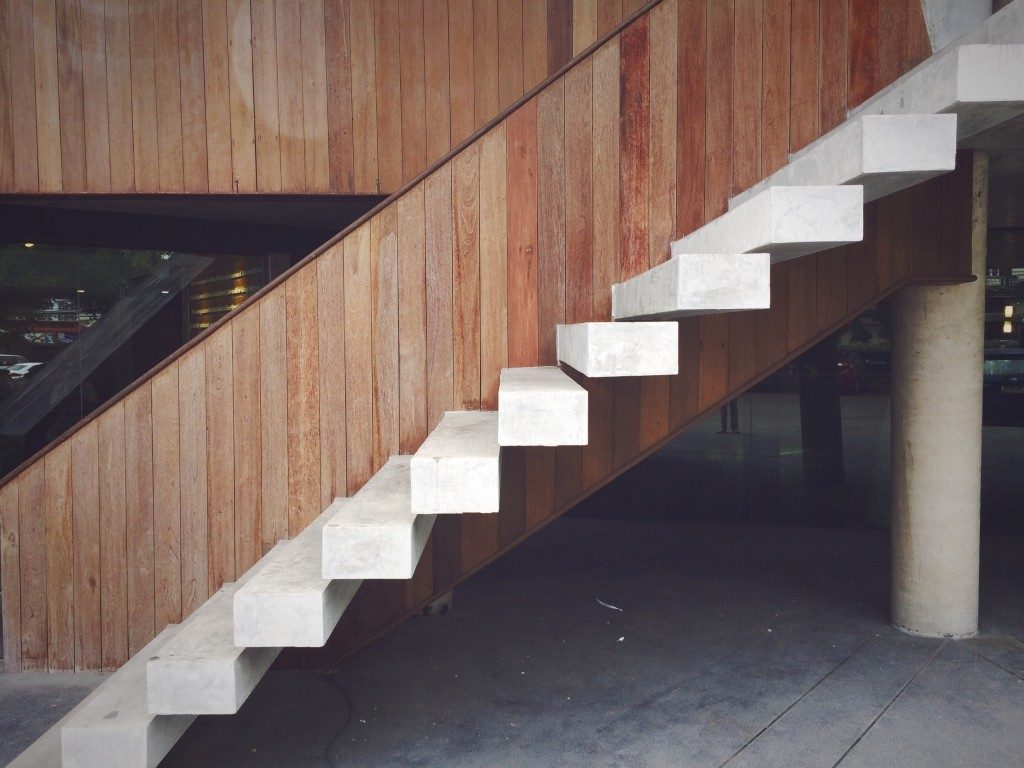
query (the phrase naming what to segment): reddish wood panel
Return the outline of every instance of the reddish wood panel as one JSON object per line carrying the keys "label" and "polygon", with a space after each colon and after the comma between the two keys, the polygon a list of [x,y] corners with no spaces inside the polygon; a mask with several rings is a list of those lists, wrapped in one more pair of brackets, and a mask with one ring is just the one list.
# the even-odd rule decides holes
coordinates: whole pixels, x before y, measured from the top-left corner
{"label": "reddish wood panel", "polygon": [[46,671],[48,666],[47,585],[47,572],[45,486],[44,462],[39,462],[26,470],[18,479],[19,491],[20,584],[21,600],[20,624],[21,630],[21,666],[26,671]]}
{"label": "reddish wood panel", "polygon": [[506,123],[501,123],[481,138],[480,155],[480,233],[479,239],[480,257],[480,370],[481,408],[492,410],[497,407],[497,394],[500,370],[508,365],[507,260],[507,150]]}
{"label": "reddish wood panel", "polygon": [[232,388],[234,485],[233,489],[235,576],[243,573],[257,561],[262,554],[262,477],[261,388],[260,371],[262,367],[261,349],[260,314],[258,305],[235,315],[231,324],[232,369],[231,379]]}
{"label": "reddish wood panel", "polygon": [[124,429],[126,467],[125,508],[126,517],[127,567],[128,651],[129,656],[141,650],[155,635],[155,590],[154,567],[155,555],[154,524],[154,424],[152,414],[152,386],[148,384],[132,392],[125,400]]}
{"label": "reddish wood panel", "polygon": [[620,58],[620,200],[620,278],[627,279],[645,270],[649,265],[649,217],[648,204],[650,192],[649,166],[650,142],[650,41],[647,17],[642,17],[623,32],[620,38],[621,53]]}
{"label": "reddish wood panel", "polygon": [[[620,115],[619,92],[619,66],[620,46],[616,37],[597,51],[594,56],[593,111],[593,290],[594,318],[600,320],[611,320],[611,292],[608,287],[619,281],[620,205],[619,162],[619,119]],[[666,150],[664,154],[666,161],[670,152],[674,157],[674,151]],[[666,244],[673,232],[665,232]],[[674,194],[675,179],[670,182]]]}
{"label": "reddish wood panel", "polygon": [[508,119],[507,173],[508,267],[508,364],[513,367],[537,365],[539,360],[537,256],[538,218],[537,164],[538,140],[537,134],[538,104],[534,98]]}
{"label": "reddish wood panel", "polygon": [[707,42],[706,4],[701,0],[679,0],[678,17],[677,68],[678,73],[677,136],[676,234],[680,236],[692,231],[704,222],[705,139],[706,135],[705,115],[706,109],[705,56]]}
{"label": "reddish wood panel", "polygon": [[319,359],[320,433],[320,506],[325,509],[334,498],[347,495],[346,396],[345,267],[343,242],[339,242],[323,254],[317,263],[317,290]]}
{"label": "reddish wood panel", "polygon": [[178,377],[178,365],[172,365],[154,377],[152,383],[153,401],[152,405],[153,437],[153,508],[161,513],[154,519],[154,620],[157,628],[181,620],[181,556],[180,435]]}
{"label": "reddish wood panel", "polygon": [[454,315],[453,270],[452,173],[451,165],[446,165],[426,179],[424,193],[426,246],[426,348],[427,430],[431,429],[438,423],[445,412],[454,408]]}
{"label": "reddish wood panel", "polygon": [[715,51],[717,55],[707,57],[705,64],[706,68],[705,101],[706,110],[705,185],[704,215],[709,220],[726,211],[728,198],[733,193],[734,113],[733,95],[736,88],[733,70],[719,65],[719,60],[730,61],[734,55],[734,32],[735,22],[733,8],[727,4],[711,2],[708,6],[707,17],[707,45],[709,51]]}
{"label": "reddish wood panel", "polygon": [[327,88],[328,157],[329,165],[329,185],[332,190],[354,189],[353,96],[350,14],[350,3],[340,0],[325,0],[324,9]]}
{"label": "reddish wood panel", "polygon": [[210,595],[209,572],[207,484],[208,483],[206,442],[207,436],[206,365],[204,347],[195,347],[178,361],[180,495],[181,527],[181,607],[182,619],[190,614]]}
{"label": "reddish wood panel", "polygon": [[790,79],[790,152],[796,152],[819,135],[820,127],[819,95],[820,91],[819,70],[820,48],[819,25],[819,0],[793,0],[791,8]]}
{"label": "reddish wood panel", "polygon": [[47,605],[47,667],[50,671],[74,669],[74,616],[73,567],[74,547],[72,523],[71,446],[65,442],[45,457],[44,464],[45,486],[45,534]]}
{"label": "reddish wood panel", "polygon": [[763,99],[763,38],[765,26],[763,0],[738,0],[735,7],[735,20],[734,37],[735,43],[733,126],[734,146],[732,190],[736,194],[750,187],[761,179],[761,163],[764,122],[762,117]]}
{"label": "reddish wood panel", "polygon": [[399,451],[406,454],[414,453],[427,434],[427,357],[425,204],[424,186],[420,184],[403,197],[397,205],[398,225],[398,307],[399,391]]}
{"label": "reddish wood panel", "polygon": [[75,546],[73,568],[75,618],[74,622],[75,642],[75,670],[101,670],[101,592],[99,481],[97,426],[95,421],[86,425],[71,436],[72,464],[72,527]]}
{"label": "reddish wood panel", "polygon": [[[537,199],[538,203],[537,304],[538,360],[545,365],[556,365],[555,326],[565,319],[565,195],[564,84],[560,81],[538,95],[538,136]],[[614,142],[617,147],[617,123],[616,119]],[[617,93],[617,59],[614,63]],[[613,192],[617,201],[617,187]]]}
{"label": "reddish wood panel", "polygon": [[20,535],[18,490],[19,482],[6,483],[0,490],[0,577],[3,583],[3,589],[0,593],[4,622],[3,645],[5,669],[9,672],[19,672],[22,667],[21,644],[21,588]]}
{"label": "reddish wood panel", "polygon": [[762,99],[762,175],[766,176],[785,165],[788,160],[790,141],[790,36],[791,32],[790,13],[791,5],[790,0],[764,0],[764,26],[762,30],[763,55],[762,60],[764,85]]}
{"label": "reddish wood panel", "polygon": [[349,496],[365,483],[373,473],[373,436],[374,432],[372,340],[373,331],[371,302],[372,290],[371,225],[365,224],[344,239],[345,281],[345,377],[346,399],[346,477]]}
{"label": "reddish wood panel", "polygon": [[[204,29],[205,21],[201,0],[178,0],[178,25],[180,94],[182,114],[188,117],[182,120],[181,131],[183,171],[183,185],[186,192],[201,193],[209,190],[205,73]],[[226,39],[217,42],[212,48],[218,52],[224,61],[220,68],[225,90],[225,102],[227,88]],[[214,145],[213,153],[221,152],[223,148],[230,146],[229,135],[220,137],[220,142]],[[226,123],[228,116],[226,102],[220,109]],[[223,2],[207,4],[219,7],[220,14],[224,14]],[[227,24],[225,15],[221,28],[223,32]],[[228,156],[227,161],[230,177],[230,160]]]}
{"label": "reddish wood panel", "polygon": [[[883,85],[879,64],[881,39],[880,28],[881,18],[880,13],[883,0],[847,0],[849,4],[849,79],[848,102],[845,106],[854,107],[861,103],[876,92]],[[884,82],[892,81],[895,70],[891,64],[887,64],[885,76],[890,78]],[[899,17],[895,18],[885,17],[885,26],[900,22]]]}
{"label": "reddish wood panel", "polygon": [[567,323],[583,322],[590,318],[593,312],[593,158],[593,66],[591,61],[585,61],[567,74],[565,80],[564,142],[565,148],[565,317]]}
{"label": "reddish wood panel", "polygon": [[[81,6],[78,0],[60,0],[56,2],[57,43],[58,87],[60,118],[60,152],[62,171],[62,189],[66,192],[87,192],[85,134],[86,110],[83,79]],[[102,117],[94,111],[95,105],[89,104],[90,118],[98,120]],[[40,146],[44,154],[48,147]]]}
{"label": "reddish wood panel", "polygon": [[[820,61],[819,65],[820,107],[820,132],[827,132],[845,120],[848,101],[848,80],[855,75],[852,65],[848,74],[847,46],[852,44],[848,31],[847,0],[834,0],[819,4]],[[869,72],[859,74],[871,82],[874,78],[874,68],[872,63]]]}
{"label": "reddish wood panel", "polygon": [[235,518],[234,499],[235,473],[233,359],[233,336],[230,324],[213,335],[206,347],[206,376],[205,387],[207,423],[206,439],[208,547],[208,572],[210,592],[236,577],[235,554]]}
{"label": "reddish wood panel", "polygon": [[373,417],[373,470],[379,469],[399,449],[399,355],[398,332],[398,272],[397,215],[396,206],[391,205],[372,221],[370,226],[371,290],[372,303]]}
{"label": "reddish wood panel", "polygon": [[126,468],[124,406],[122,401],[97,418],[98,436],[98,461],[102,470],[99,474],[99,508],[100,540],[102,667],[107,670],[116,669],[128,659],[127,590]]}

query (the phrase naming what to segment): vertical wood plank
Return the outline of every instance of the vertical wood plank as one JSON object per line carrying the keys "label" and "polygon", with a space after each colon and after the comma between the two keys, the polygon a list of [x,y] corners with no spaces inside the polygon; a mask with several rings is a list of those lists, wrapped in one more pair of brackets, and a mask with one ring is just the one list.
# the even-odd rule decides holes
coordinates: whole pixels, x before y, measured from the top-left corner
{"label": "vertical wood plank", "polygon": [[791,68],[790,151],[795,152],[819,136],[819,107],[820,97],[819,68],[818,64],[820,56],[818,0],[792,0],[791,13]]}
{"label": "vertical wood plank", "polygon": [[156,58],[155,7],[147,3],[131,2],[129,8],[130,67],[131,73],[132,131],[133,162],[136,190],[157,190],[159,186],[159,141],[154,139],[158,134],[157,94],[156,85]]}
{"label": "vertical wood plank", "polygon": [[523,0],[498,0],[498,110],[504,110],[524,94],[523,26]]}
{"label": "vertical wood plank", "polygon": [[449,58],[449,21],[447,0],[425,0],[424,7],[425,114],[426,154],[426,166],[431,165],[445,155],[451,147],[451,100]]}
{"label": "vertical wood plank", "polygon": [[[287,327],[286,358],[291,364],[287,368],[288,532],[293,538],[321,513],[320,444],[320,381],[317,320],[318,310],[316,265],[315,261],[297,272],[285,282]],[[271,402],[270,407],[280,407],[280,403]]]}
{"label": "vertical wood plank", "polygon": [[507,306],[507,234],[506,123],[502,122],[480,140],[480,290],[481,296],[480,329],[480,349],[481,404],[484,409],[493,410],[497,408],[497,394],[500,370],[508,365]]}
{"label": "vertical wood plank", "polygon": [[371,226],[368,222],[344,239],[345,273],[344,277],[345,327],[345,367],[347,446],[347,486],[349,496],[359,488],[373,475],[373,439],[374,431],[372,333],[372,281]]}
{"label": "vertical wood plank", "polygon": [[300,11],[302,104],[305,176],[304,192],[326,192],[329,188],[330,169],[328,143],[327,62],[326,54],[324,0],[301,0]]}
{"label": "vertical wood plank", "polygon": [[235,548],[235,571],[238,576],[255,564],[262,554],[262,487],[261,380],[262,362],[261,355],[260,310],[258,305],[236,313],[231,323],[232,339],[231,343],[233,372],[231,377],[234,421],[233,458],[235,477],[233,493]]}
{"label": "vertical wood plank", "polygon": [[710,220],[727,210],[727,200],[733,189],[732,178],[734,127],[733,103],[734,81],[734,70],[732,65],[723,66],[722,62],[734,63],[734,15],[732,5],[712,1],[708,3],[707,18],[707,49],[716,53],[706,58],[706,150],[705,219]]}
{"label": "vertical wood plank", "polygon": [[480,263],[480,153],[479,144],[473,144],[453,159],[452,206],[453,228],[453,299],[455,340],[454,345],[454,395],[456,408],[471,410],[479,408],[481,400],[480,375],[481,348],[480,325],[481,302]]}
{"label": "vertical wood plank", "polygon": [[75,555],[72,522],[71,442],[60,442],[43,460],[46,486],[45,495],[46,537],[46,583],[47,669],[53,672],[60,670],[75,670],[75,577],[73,566]]}
{"label": "vertical wood plank", "polygon": [[564,134],[565,154],[565,244],[566,251],[565,282],[566,322],[575,323],[591,320],[594,311],[593,288],[593,192],[593,61],[587,58],[565,76]]}
{"label": "vertical wood plank", "polygon": [[[848,90],[847,53],[849,45],[847,19],[847,0],[833,0],[819,4],[820,43],[821,47],[819,67],[820,102],[821,108],[819,130],[823,133],[835,127],[845,120],[846,115]],[[867,76],[871,89],[874,81],[874,65],[872,61]]]}
{"label": "vertical wood plank", "polygon": [[[352,75],[353,63],[351,53],[350,5],[346,0],[326,0],[324,5],[326,35],[325,40],[327,63],[327,105],[330,190],[335,193],[352,193],[354,189],[354,164]],[[360,152],[366,151],[360,146]]]}
{"label": "vertical wood plank", "polygon": [[4,624],[3,640],[4,666],[7,672],[21,672],[21,617],[20,555],[18,479],[13,477],[0,490],[0,582],[2,586],[0,593]]}
{"label": "vertical wood plank", "polygon": [[374,12],[372,0],[353,0],[350,5],[352,79],[353,144],[356,148],[353,165],[354,191],[360,193],[375,193],[379,191],[378,172],[378,162],[376,65],[374,37]]}
{"label": "vertical wood plank", "polygon": [[728,314],[728,386],[731,391],[739,391],[754,378],[757,372],[757,316],[752,312],[734,312]]}
{"label": "vertical wood plank", "polygon": [[[249,0],[228,0],[228,18],[232,20],[229,27],[228,46],[229,62],[231,74],[229,94],[231,137],[231,159],[235,193],[252,193],[257,191],[254,106],[253,53],[251,7]],[[324,110],[324,119],[326,119],[326,104],[320,104]]]}
{"label": "vertical wood plank", "polygon": [[690,422],[696,415],[698,411],[699,379],[699,325],[697,316],[679,320],[679,373],[670,380],[670,406],[669,417],[672,428],[676,429]]}
{"label": "vertical wood plank", "polygon": [[677,67],[679,74],[679,90],[677,106],[677,140],[676,235],[688,234],[704,222],[705,136],[705,55],[707,44],[706,3],[702,0],[679,0],[678,27]]}
{"label": "vertical wood plank", "polygon": [[95,670],[101,668],[101,597],[100,528],[97,427],[95,420],[82,427],[71,437],[72,467],[74,563],[75,648],[75,670]]}
{"label": "vertical wood plank", "polygon": [[179,359],[178,363],[180,487],[181,531],[181,604],[182,618],[189,615],[206,600],[209,594],[208,544],[207,467],[206,443],[207,439],[206,380],[205,350],[202,346],[194,348]]}
{"label": "vertical wood plank", "polygon": [[792,352],[813,336],[817,326],[816,263],[814,259],[793,260],[788,269],[787,292],[787,301],[788,317],[787,338],[788,350]]}
{"label": "vertical wood plank", "polygon": [[474,0],[473,15],[474,87],[474,127],[478,129],[498,114],[499,108],[498,15],[497,0]]}
{"label": "vertical wood plank", "polygon": [[541,83],[547,76],[548,71],[547,50],[547,3],[538,1],[528,0],[523,3],[523,81],[524,93]]}
{"label": "vertical wood plank", "polygon": [[[171,364],[153,378],[153,498],[154,520],[154,620],[157,627],[181,620],[181,555],[180,436],[178,375],[178,364]],[[76,520],[78,498],[76,489]]]}
{"label": "vertical wood plank", "polygon": [[621,0],[597,0],[597,31],[598,37],[604,36],[620,23],[623,18],[622,5]]}
{"label": "vertical wood plank", "polygon": [[[276,8],[274,0],[250,0],[250,6],[253,46],[253,114],[255,133],[255,153],[257,188],[261,192],[281,192],[281,156],[277,64]],[[359,64],[354,61],[353,78]]]}
{"label": "vertical wood plank", "polygon": [[787,352],[788,312],[787,304],[788,270],[790,262],[782,262],[771,267],[770,284],[770,309],[753,312],[756,316],[757,368],[762,371],[783,359]]}
{"label": "vertical wood plank", "polygon": [[650,133],[649,180],[650,185],[649,208],[649,262],[653,267],[669,258],[669,245],[675,232],[676,193],[677,67],[678,0],[667,0],[650,11],[650,92],[649,101]]}
{"label": "vertical wood plank", "polygon": [[110,164],[111,192],[124,193],[135,191],[135,178],[133,153],[134,131],[132,116],[132,97],[130,43],[129,0],[108,0],[105,4],[105,45],[106,91],[110,129]]}
{"label": "vertical wood plank", "polygon": [[576,57],[597,40],[598,18],[597,0],[575,0],[572,4],[573,8],[572,29],[572,56]]}
{"label": "vertical wood plank", "polygon": [[841,247],[816,254],[817,270],[817,296],[816,305],[818,330],[822,331],[841,320],[846,311],[847,285],[847,248]]}
{"label": "vertical wood plank", "polygon": [[37,136],[38,114],[35,102],[36,94],[33,41],[33,11],[31,0],[9,0],[6,7],[8,23],[7,39],[10,47],[9,55],[10,67],[9,75],[5,72],[10,89],[11,114],[11,136],[13,143],[13,178],[15,191],[26,192],[39,192],[38,140]]}
{"label": "vertical wood plank", "polygon": [[324,509],[333,498],[347,495],[347,482],[345,358],[345,310],[346,302],[345,281],[344,244],[339,242],[323,253],[317,260],[317,278],[318,292],[317,301],[320,383],[320,397],[321,483],[320,504]]}
{"label": "vertical wood plank", "polygon": [[620,279],[628,279],[647,269],[649,265],[649,218],[648,204],[650,192],[649,164],[650,154],[650,44],[648,18],[642,17],[621,33],[620,94],[621,116],[620,147],[620,200],[621,232]]}
{"label": "vertical wood plank", "polygon": [[427,148],[426,123],[426,76],[424,6],[423,0],[401,0],[399,8],[401,104],[401,141],[402,181],[407,182],[419,175],[426,168]]}
{"label": "vertical wood plank", "polygon": [[[880,81],[879,62],[880,30],[880,4],[885,0],[847,0],[849,4],[848,12],[849,28],[849,43],[848,100],[844,107],[855,107],[864,101],[884,85]],[[886,17],[884,24],[888,26],[896,20]]]}
{"label": "vertical wood plank", "polygon": [[[87,192],[85,132],[86,128],[86,109],[83,90],[83,65],[81,11],[80,0],[56,0],[58,30],[57,37],[58,90],[60,114],[60,135],[62,178],[62,188],[64,192]],[[89,104],[89,118],[94,119],[94,105]],[[45,147],[40,146],[40,150],[46,151]]]}
{"label": "vertical wood plank", "polygon": [[206,354],[205,380],[207,427],[205,440],[207,468],[207,506],[209,539],[208,582],[211,593],[236,577],[235,554],[235,517],[234,500],[235,468],[232,329],[230,322],[207,339],[204,345]]}
{"label": "vertical wood plank", "polygon": [[[156,85],[156,104],[159,188],[160,192],[179,192],[183,190],[184,182],[181,91],[179,69],[179,46],[176,0],[167,0],[156,5],[153,28],[155,33],[154,58]],[[153,138],[145,136],[139,139],[144,142]]]}
{"label": "vertical wood plank", "polygon": [[788,163],[789,148],[790,80],[791,57],[790,52],[790,0],[764,0],[763,55],[763,92],[762,165],[761,172],[764,177]]}
{"label": "vertical wood plank", "polygon": [[[42,192],[60,192],[63,185],[61,158],[59,84],[57,46],[57,27],[54,0],[36,0],[33,5],[33,29],[32,40],[25,44],[32,52],[34,60],[34,79],[35,135],[27,151],[37,151],[38,189]],[[27,109],[32,107],[32,101],[18,107]],[[91,70],[92,80],[91,85],[95,85],[95,73]]]}
{"label": "vertical wood plank", "polygon": [[230,83],[231,76],[228,60],[228,21],[226,0],[202,3],[203,68],[206,115],[205,125],[208,156],[208,184],[210,192],[225,193],[233,191],[233,178],[230,153],[223,151],[231,142]]}
{"label": "vertical wood plank", "polygon": [[595,320],[611,320],[611,286],[619,280],[619,246],[620,240],[619,189],[619,42],[617,36],[600,48],[593,56],[594,77],[593,98],[593,294]]}
{"label": "vertical wood plank", "polygon": [[448,30],[451,116],[450,120],[451,144],[455,146],[468,138],[475,128],[474,12],[474,0],[448,0],[449,14]]}
{"label": "vertical wood plank", "polygon": [[[182,157],[183,165],[183,192],[201,193],[209,190],[208,163],[207,107],[205,98],[204,45],[204,15],[200,0],[178,0],[179,75],[180,79]],[[230,143],[225,137],[211,148],[211,153],[227,155]],[[220,55],[226,62],[227,48],[225,39],[216,46]],[[218,3],[220,12],[223,13],[223,3]],[[227,69],[226,64],[222,70],[226,79]],[[226,103],[223,107],[226,119],[227,113]]]}
{"label": "vertical wood plank", "polygon": [[370,221],[370,244],[372,285],[371,289],[373,325],[372,329],[373,391],[373,470],[379,469],[399,449],[399,368],[397,211],[395,205],[390,205]]}
{"label": "vertical wood plank", "polygon": [[390,193],[398,190],[402,182],[402,140],[400,36],[398,0],[375,0],[374,7],[375,64],[377,99],[377,127],[379,191]]}
{"label": "vertical wood plank", "polygon": [[[538,250],[537,254],[538,300],[538,360],[545,365],[556,365],[556,325],[565,320],[565,167],[564,82],[559,80],[538,94]],[[618,65],[615,61],[615,88],[617,93],[617,79]],[[618,142],[616,117],[615,134],[615,146]],[[614,194],[617,201],[616,187]]]}
{"label": "vertical wood plank", "polygon": [[401,197],[397,203],[398,231],[398,334],[399,360],[399,452],[406,454],[414,453],[427,434],[427,362],[425,212],[424,187],[420,183]]}
{"label": "vertical wood plank", "polygon": [[[904,0],[878,0],[878,18],[886,21],[878,25],[877,60],[875,90],[879,90],[892,82],[903,72],[906,54],[908,3]],[[851,107],[856,105],[853,101],[858,90],[851,85]],[[855,22],[851,14],[851,31],[852,35]],[[857,4],[851,7],[851,12],[856,13]]]}
{"label": "vertical wood plank", "polygon": [[14,161],[15,154],[12,118],[13,105],[11,97],[11,65],[10,56],[11,46],[9,32],[9,1],[5,0],[0,6],[0,188],[15,190]]}
{"label": "vertical wood plank", "polygon": [[260,406],[262,495],[261,508],[261,549],[266,552],[280,540],[288,537],[288,488],[289,466],[288,443],[288,410],[283,405],[289,399],[286,367],[271,362],[287,359],[287,332],[286,291],[277,290],[269,293],[259,301],[260,329]]}
{"label": "vertical wood plank", "polygon": [[125,398],[126,514],[127,566],[128,655],[134,655],[152,639],[155,633],[154,510],[154,424],[152,410],[152,382],[147,382]]}
{"label": "vertical wood plank", "polygon": [[102,666],[104,670],[116,669],[128,659],[128,646],[127,535],[126,494],[126,470],[124,402],[118,401],[98,417],[99,495],[102,643]]}
{"label": "vertical wood plank", "polygon": [[548,75],[554,74],[570,61],[573,55],[573,0],[547,0],[547,49]]}
{"label": "vertical wood plank", "polygon": [[724,398],[728,388],[728,332],[729,320],[727,314],[699,316],[698,322],[699,375],[698,390],[698,409],[702,411]]}
{"label": "vertical wood plank", "polygon": [[19,512],[21,616],[21,663],[24,671],[46,671],[48,666],[47,577],[45,478],[43,462],[36,462],[21,473],[18,478],[19,490]]}
{"label": "vertical wood plank", "polygon": [[508,117],[507,126],[508,159],[507,164],[508,193],[507,206],[508,234],[508,365],[513,366],[534,366],[539,364],[537,230],[538,225],[537,158],[537,135],[538,101],[532,99]]}
{"label": "vertical wood plank", "polygon": [[762,137],[763,61],[762,57],[764,17],[762,0],[737,0],[735,21],[734,102],[733,140],[735,145],[733,163],[733,178],[732,193],[739,193],[760,180],[761,172]]}
{"label": "vertical wood plank", "polygon": [[278,91],[278,113],[280,144],[281,192],[301,192],[305,185],[306,168],[305,153],[305,117],[303,109],[303,53],[300,5],[296,3],[287,3],[278,1],[276,5],[276,40]]}
{"label": "vertical wood plank", "polygon": [[427,377],[427,430],[431,430],[439,422],[445,411],[454,408],[454,337],[453,276],[452,175],[450,162],[427,178],[425,185],[426,275]]}

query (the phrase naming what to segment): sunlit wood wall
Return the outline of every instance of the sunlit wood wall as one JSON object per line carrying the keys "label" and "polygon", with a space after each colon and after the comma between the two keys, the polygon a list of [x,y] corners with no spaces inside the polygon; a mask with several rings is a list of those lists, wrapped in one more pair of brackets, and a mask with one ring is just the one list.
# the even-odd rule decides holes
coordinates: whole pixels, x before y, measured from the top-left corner
{"label": "sunlit wood wall", "polygon": [[[725,210],[727,197],[784,163],[787,155],[841,120],[846,109],[928,54],[917,0],[841,2],[806,0],[664,0],[410,189],[177,356],[0,487],[6,660],[11,669],[115,668],[165,625],[190,613],[220,584],[239,575],[278,539],[298,533],[334,496],[354,493],[391,454],[413,452],[447,408],[494,408],[501,367],[554,363],[554,324],[609,318],[611,285],[667,258],[669,241]],[[334,659],[452,584],[641,457],[644,453],[907,280],[959,277],[970,188],[961,172],[869,207],[865,243],[778,265],[772,275],[772,310],[689,319],[681,323],[679,376],[585,382],[590,392],[590,444],[584,448],[509,450],[504,453],[502,513],[440,520],[413,581],[364,584],[321,662]]]}

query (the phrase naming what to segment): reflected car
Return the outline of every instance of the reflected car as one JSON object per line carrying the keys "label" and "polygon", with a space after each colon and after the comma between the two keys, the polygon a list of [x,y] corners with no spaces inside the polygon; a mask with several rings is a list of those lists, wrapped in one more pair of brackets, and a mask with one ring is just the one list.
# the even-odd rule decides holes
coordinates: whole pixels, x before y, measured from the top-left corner
{"label": "reflected car", "polygon": [[26,363],[28,362],[26,358],[20,355],[8,354],[0,354],[0,370],[6,370],[15,365]]}
{"label": "reflected car", "polygon": [[11,366],[7,368],[8,375],[12,380],[16,381],[33,376],[39,369],[45,363],[37,362],[23,362]]}
{"label": "reflected car", "polygon": [[845,349],[840,349],[837,358],[837,375],[840,392],[844,394],[858,394],[865,389],[865,378],[866,370],[863,359],[858,353]]}
{"label": "reflected car", "polygon": [[985,351],[983,367],[983,406],[985,423],[993,425],[1024,425],[1024,349],[991,349]]}

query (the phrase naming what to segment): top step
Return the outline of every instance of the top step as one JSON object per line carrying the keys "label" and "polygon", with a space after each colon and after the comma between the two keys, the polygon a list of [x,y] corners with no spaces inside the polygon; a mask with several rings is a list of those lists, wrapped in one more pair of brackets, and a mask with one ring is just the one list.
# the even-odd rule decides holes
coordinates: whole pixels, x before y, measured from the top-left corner
{"label": "top step", "polygon": [[956,113],[958,140],[963,140],[1024,113],[1024,44],[971,44],[946,49],[902,77],[880,93],[852,111],[850,116],[889,114],[927,114]]}
{"label": "top step", "polygon": [[864,187],[864,201],[868,202],[899,191],[954,169],[956,150],[956,114],[931,114],[927,115],[864,115],[849,120],[791,157],[787,165],[729,201],[730,210],[735,208],[771,186],[832,185],[858,184]]}
{"label": "top step", "polygon": [[671,255],[766,252],[771,254],[771,262],[775,263],[862,240],[863,234],[863,188],[858,185],[842,186],[773,186],[768,188],[671,245]]}

